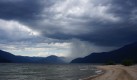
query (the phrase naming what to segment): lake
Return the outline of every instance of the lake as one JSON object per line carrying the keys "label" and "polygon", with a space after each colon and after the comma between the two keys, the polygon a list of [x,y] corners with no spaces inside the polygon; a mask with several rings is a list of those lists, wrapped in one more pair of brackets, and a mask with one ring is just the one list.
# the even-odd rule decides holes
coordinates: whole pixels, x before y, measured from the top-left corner
{"label": "lake", "polygon": [[8,63],[1,63],[0,66],[0,80],[79,80],[83,78],[84,78],[98,74],[97,71],[98,73],[98,71],[95,66],[94,66],[90,64],[24,64]]}

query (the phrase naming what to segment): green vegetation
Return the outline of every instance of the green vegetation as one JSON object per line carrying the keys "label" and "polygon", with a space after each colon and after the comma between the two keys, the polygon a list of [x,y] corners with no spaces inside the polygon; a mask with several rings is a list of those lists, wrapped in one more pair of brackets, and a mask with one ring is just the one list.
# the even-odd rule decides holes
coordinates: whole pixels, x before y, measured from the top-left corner
{"label": "green vegetation", "polygon": [[108,65],[114,65],[117,64],[113,61],[109,61],[105,64]]}
{"label": "green vegetation", "polygon": [[122,63],[122,65],[126,66],[130,66],[134,64],[133,60],[127,59],[128,60],[124,60]]}

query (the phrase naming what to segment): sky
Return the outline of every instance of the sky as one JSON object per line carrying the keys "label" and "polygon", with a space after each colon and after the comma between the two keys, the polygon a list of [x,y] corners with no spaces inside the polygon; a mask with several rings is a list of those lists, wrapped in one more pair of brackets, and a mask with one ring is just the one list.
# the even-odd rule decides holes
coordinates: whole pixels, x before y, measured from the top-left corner
{"label": "sky", "polygon": [[16,55],[29,56],[38,56],[45,57],[51,55],[63,56],[68,57],[74,58],[79,57],[83,57],[91,53],[96,52],[104,52],[116,49],[130,43],[137,41],[137,0],[82,0],[0,0],[0,49],[10,52]]}

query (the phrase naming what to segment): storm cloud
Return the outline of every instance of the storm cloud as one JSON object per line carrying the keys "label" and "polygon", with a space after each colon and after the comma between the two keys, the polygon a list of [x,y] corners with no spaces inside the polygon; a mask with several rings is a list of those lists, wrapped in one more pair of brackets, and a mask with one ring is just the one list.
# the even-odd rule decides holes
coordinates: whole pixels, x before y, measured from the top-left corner
{"label": "storm cloud", "polygon": [[[13,38],[8,36],[12,36],[15,34],[14,38],[16,42],[22,40],[22,41],[26,40],[30,43],[38,43],[36,44],[44,43],[48,45],[48,44],[55,43],[68,43],[72,44],[70,49],[70,54],[75,53],[77,56],[80,52],[83,53],[79,56],[85,56],[85,55],[90,53],[91,52],[95,52],[99,51],[110,50],[123,46],[123,45],[137,41],[137,1],[135,0],[82,0],[1,0],[0,3],[0,31],[1,43],[7,40],[12,40],[13,42]],[[20,34],[14,33],[15,31],[13,30],[18,30],[16,26],[24,27],[19,29]],[[83,51],[77,52],[78,49],[84,49]],[[84,45],[84,47],[80,47],[80,45]],[[11,32],[13,33],[7,33],[7,31]],[[14,24],[11,26],[12,25],[9,26],[9,24]],[[1,35],[5,33],[5,36]],[[9,30],[8,25],[10,28]]]}
{"label": "storm cloud", "polygon": [[40,16],[44,19],[38,20],[40,21],[35,22],[37,26],[31,26],[31,28],[41,31],[44,37],[45,36],[50,38],[61,39],[66,40],[76,38],[84,41],[88,41],[95,44],[103,46],[118,46],[123,45],[127,43],[136,41],[137,40],[136,35],[137,37],[136,30],[136,17],[137,13],[136,6],[136,1],[134,0],[129,0],[111,1],[105,0],[102,2],[99,0],[98,1],[92,0],[84,0],[86,1],[80,0],[69,0],[63,1],[65,0],[60,0],[56,2],[51,6],[49,7],[45,7],[42,12],[41,10],[41,14]]}

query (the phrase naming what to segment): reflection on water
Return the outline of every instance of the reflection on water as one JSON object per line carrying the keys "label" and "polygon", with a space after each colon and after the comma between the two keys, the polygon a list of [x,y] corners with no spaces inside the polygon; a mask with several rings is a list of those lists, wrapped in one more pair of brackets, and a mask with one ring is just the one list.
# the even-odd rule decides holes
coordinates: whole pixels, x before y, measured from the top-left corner
{"label": "reflection on water", "polygon": [[55,65],[49,64],[51,65],[43,64],[0,64],[0,80],[77,80],[81,78],[83,78],[93,75],[95,75],[96,71],[97,71],[96,68],[91,65],[83,64],[69,64],[59,65]]}

